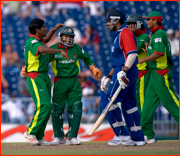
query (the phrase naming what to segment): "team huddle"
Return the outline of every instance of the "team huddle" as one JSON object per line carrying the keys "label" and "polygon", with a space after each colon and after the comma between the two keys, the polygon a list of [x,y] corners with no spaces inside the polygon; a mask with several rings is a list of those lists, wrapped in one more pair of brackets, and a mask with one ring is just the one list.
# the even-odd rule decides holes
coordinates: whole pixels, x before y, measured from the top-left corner
{"label": "team huddle", "polygon": [[[27,76],[27,83],[32,97],[36,106],[33,119],[24,135],[32,145],[41,146],[50,146],[65,143],[68,145],[80,145],[81,141],[77,137],[82,114],[82,90],[80,85],[76,76],[80,73],[80,67],[78,59],[82,59],[85,65],[88,65],[97,79],[101,79],[101,105],[104,110],[119,86],[121,86],[122,89],[113,103],[106,116],[111,127],[115,135],[113,139],[107,143],[111,146],[122,144],[128,146],[143,146],[143,145],[157,142],[153,128],[153,115],[160,101],[179,124],[179,100],[174,91],[172,80],[172,74],[173,64],[171,56],[171,49],[169,41],[161,23],[163,19],[161,13],[154,11],[145,17],[137,14],[130,15],[126,21],[124,12],[117,9],[112,9],[107,15],[107,24],[111,31],[116,31],[111,50],[111,60],[112,68],[108,75],[101,78],[102,74],[88,54],[79,45],[74,43],[74,33],[73,29],[62,24],[57,24],[54,29],[47,34],[47,28],[42,19],[33,19],[29,25],[30,36],[27,40],[25,46],[25,64],[21,71],[22,75]],[[48,142],[43,138],[45,129],[51,115],[54,134],[54,141]],[[70,115],[69,122],[69,131],[64,135],[63,126],[63,113],[67,103],[67,110]],[[50,61],[52,64],[52,69],[55,75],[53,87],[53,97],[51,103],[51,82],[48,73]],[[62,27],[58,33],[59,42],[48,48],[46,44],[60,27]],[[143,18],[147,19],[146,23],[151,32],[151,38],[146,33],[145,23]],[[122,119],[122,113],[125,119],[126,127]],[[119,101],[121,104],[122,112],[118,105]],[[128,23],[126,27],[124,23]]]}

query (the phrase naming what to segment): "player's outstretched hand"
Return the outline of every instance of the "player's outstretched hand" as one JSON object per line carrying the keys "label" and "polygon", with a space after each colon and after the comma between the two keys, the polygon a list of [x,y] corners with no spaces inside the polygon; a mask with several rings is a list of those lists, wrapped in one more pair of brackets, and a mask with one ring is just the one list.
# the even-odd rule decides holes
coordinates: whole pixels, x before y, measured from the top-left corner
{"label": "player's outstretched hand", "polygon": [[126,76],[126,74],[123,70],[119,72],[118,71],[117,78],[117,79],[122,88],[123,89],[124,89],[128,86],[129,82],[129,80]]}
{"label": "player's outstretched hand", "polygon": [[54,27],[55,32],[56,31],[61,27],[64,27],[64,24],[59,23],[55,25],[57,26]]}
{"label": "player's outstretched hand", "polygon": [[62,56],[64,59],[68,59],[70,62],[70,57],[69,56],[65,51],[61,50],[60,51],[60,52]]}
{"label": "player's outstretched hand", "polygon": [[102,72],[93,64],[89,66],[89,67],[93,73],[95,77],[95,78],[100,79],[101,75],[102,77]]}
{"label": "player's outstretched hand", "polygon": [[26,67],[25,65],[22,65],[21,74],[22,75],[25,77],[27,76]]}

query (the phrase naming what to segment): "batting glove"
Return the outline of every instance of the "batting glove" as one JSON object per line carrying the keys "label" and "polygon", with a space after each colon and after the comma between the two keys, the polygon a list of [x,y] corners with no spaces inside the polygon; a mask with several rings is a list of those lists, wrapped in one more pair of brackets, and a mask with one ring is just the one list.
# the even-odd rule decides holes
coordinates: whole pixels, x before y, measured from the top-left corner
{"label": "batting glove", "polygon": [[101,85],[100,86],[101,90],[102,90],[106,93],[107,93],[109,86],[109,85],[111,81],[111,79],[105,76],[101,79]]}
{"label": "batting glove", "polygon": [[22,75],[25,77],[27,76],[26,67],[25,65],[22,65],[21,74]]}
{"label": "batting glove", "polygon": [[89,67],[93,73],[95,77],[95,78],[100,79],[101,75],[102,77],[102,72],[93,64],[89,66]]}
{"label": "batting glove", "polygon": [[126,71],[125,73],[122,69],[122,71],[118,72],[117,77],[117,79],[123,90],[124,89],[125,89],[129,83],[129,80],[126,76]]}

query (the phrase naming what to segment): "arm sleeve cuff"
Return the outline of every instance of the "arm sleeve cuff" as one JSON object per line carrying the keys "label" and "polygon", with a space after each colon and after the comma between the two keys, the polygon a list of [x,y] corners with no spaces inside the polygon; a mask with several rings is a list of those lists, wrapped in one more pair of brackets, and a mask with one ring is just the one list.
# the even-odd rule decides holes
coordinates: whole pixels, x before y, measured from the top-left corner
{"label": "arm sleeve cuff", "polygon": [[155,52],[153,53],[157,53],[156,54],[164,56],[164,53],[160,52],[153,51]]}
{"label": "arm sleeve cuff", "polygon": [[39,49],[43,46],[38,47],[38,48],[36,52],[36,56],[40,55],[39,54]]}

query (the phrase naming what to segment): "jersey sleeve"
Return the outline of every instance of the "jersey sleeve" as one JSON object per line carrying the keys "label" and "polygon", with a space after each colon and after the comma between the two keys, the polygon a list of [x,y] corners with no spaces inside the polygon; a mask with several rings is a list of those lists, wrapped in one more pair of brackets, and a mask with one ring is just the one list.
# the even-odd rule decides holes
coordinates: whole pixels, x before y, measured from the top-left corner
{"label": "jersey sleeve", "polygon": [[83,50],[82,47],[81,47],[77,44],[75,44],[75,46],[78,50],[78,54],[77,54],[79,59],[83,59],[84,63],[84,64],[89,66],[93,64],[94,62],[90,57],[88,53]]}
{"label": "jersey sleeve", "polygon": [[38,56],[39,55],[38,51],[39,53],[39,50],[42,46],[37,39],[32,39],[34,40],[30,40],[28,43],[28,45],[32,54],[35,56]]}
{"label": "jersey sleeve", "polygon": [[144,48],[145,50],[146,47],[144,43],[147,42],[149,45],[150,39],[151,38],[147,35],[145,36],[141,39],[138,41],[137,46],[138,54],[143,53],[141,52],[145,52],[141,49]]}
{"label": "jersey sleeve", "polygon": [[137,53],[137,52],[136,40],[133,34],[129,29],[125,28],[124,28],[121,33],[120,36],[120,46],[121,48],[127,56],[132,53]]}
{"label": "jersey sleeve", "polygon": [[153,38],[153,42],[152,40],[153,43],[154,53],[161,55],[164,55],[165,51],[165,47],[164,34],[161,32],[157,32]]}

